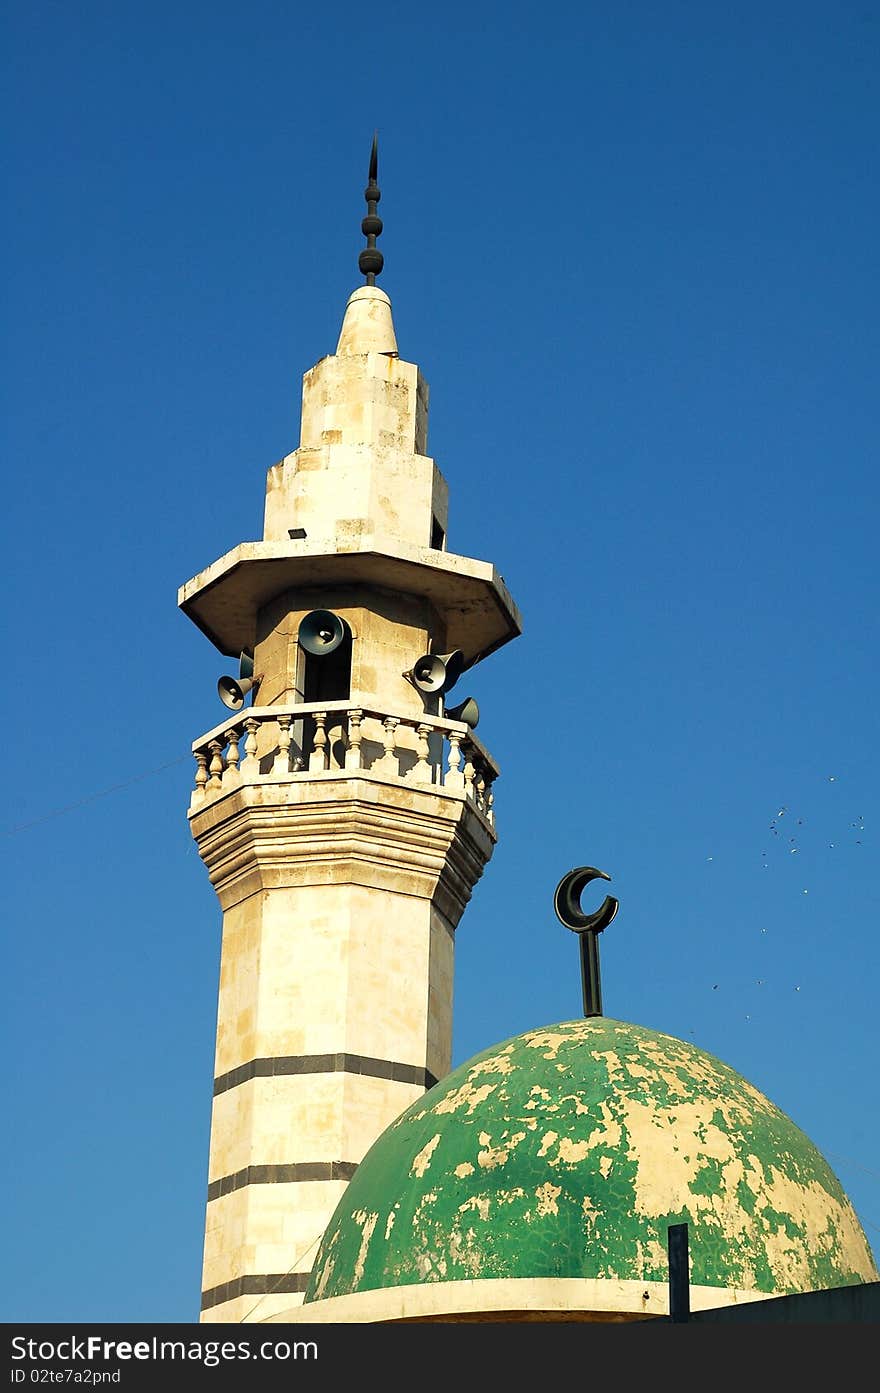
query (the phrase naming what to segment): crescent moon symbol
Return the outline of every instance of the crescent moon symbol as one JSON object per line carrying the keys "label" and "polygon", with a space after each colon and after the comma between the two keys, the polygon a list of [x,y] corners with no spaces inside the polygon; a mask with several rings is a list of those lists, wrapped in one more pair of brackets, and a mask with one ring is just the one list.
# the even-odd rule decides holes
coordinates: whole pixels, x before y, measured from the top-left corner
{"label": "crescent moon symbol", "polygon": [[580,867],[574,869],[561,879],[557,887],[554,898],[555,914],[562,924],[577,933],[600,932],[613,921],[620,904],[616,898],[607,895],[597,911],[589,915],[584,913],[580,904],[580,897],[587,884],[595,878],[612,879],[608,874],[594,867]]}

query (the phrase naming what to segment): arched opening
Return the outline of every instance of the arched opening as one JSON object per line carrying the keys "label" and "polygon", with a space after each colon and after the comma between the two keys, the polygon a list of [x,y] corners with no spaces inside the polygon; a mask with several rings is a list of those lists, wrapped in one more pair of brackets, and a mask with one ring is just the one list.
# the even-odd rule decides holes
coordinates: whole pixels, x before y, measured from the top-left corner
{"label": "arched opening", "polygon": [[306,703],[346,700],[351,696],[352,634],[345,621],[341,621],[345,628],[345,633],[338,646],[326,653],[318,653],[305,649],[300,641],[300,661],[302,665],[301,679],[296,683]]}
{"label": "arched opening", "polygon": [[[349,701],[351,693],[352,649],[353,636],[347,621],[332,611],[316,610],[306,615],[300,624],[298,634],[297,688],[302,695],[302,702],[311,704]],[[325,748],[330,767],[343,767],[347,741],[347,719],[344,714],[334,715],[326,726],[327,744]],[[294,738],[300,750],[301,767],[307,769],[315,746],[316,723],[310,714],[295,723]]]}

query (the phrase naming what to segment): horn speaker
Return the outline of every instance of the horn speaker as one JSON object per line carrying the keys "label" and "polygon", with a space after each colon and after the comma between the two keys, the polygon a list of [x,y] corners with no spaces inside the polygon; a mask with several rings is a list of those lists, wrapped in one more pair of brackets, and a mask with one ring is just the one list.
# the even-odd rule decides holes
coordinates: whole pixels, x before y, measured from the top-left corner
{"label": "horn speaker", "polygon": [[314,610],[305,616],[299,625],[298,640],[301,647],[311,655],[320,657],[329,655],[339,647],[346,635],[346,623],[340,616],[328,610]]}
{"label": "horn speaker", "polygon": [[241,651],[239,665],[239,676],[237,680],[229,676],[224,676],[219,679],[217,686],[218,694],[221,700],[229,709],[238,710],[242,708],[246,695],[259,684],[253,675],[254,668],[253,657],[248,651]]}
{"label": "horn speaker", "polygon": [[425,654],[418,659],[409,675],[416,688],[426,694],[444,693],[452,688],[460,677],[464,667],[464,655],[459,649],[444,655]]}
{"label": "horn speaker", "polygon": [[455,707],[445,709],[444,715],[448,719],[460,721],[469,726],[472,730],[476,728],[479,720],[479,710],[478,705],[474,698],[469,697]]}

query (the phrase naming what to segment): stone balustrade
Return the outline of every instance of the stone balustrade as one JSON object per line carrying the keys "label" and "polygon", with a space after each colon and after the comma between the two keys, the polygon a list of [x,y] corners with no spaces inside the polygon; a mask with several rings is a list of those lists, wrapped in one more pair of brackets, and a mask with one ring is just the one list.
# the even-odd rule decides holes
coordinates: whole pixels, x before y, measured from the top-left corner
{"label": "stone balustrade", "polygon": [[470,800],[490,824],[494,824],[493,785],[499,771],[490,754],[464,722],[389,712],[354,705],[348,700],[285,706],[245,707],[192,743],[196,764],[195,785],[190,804],[191,814],[241,785],[345,776],[359,769],[384,778],[459,793]]}

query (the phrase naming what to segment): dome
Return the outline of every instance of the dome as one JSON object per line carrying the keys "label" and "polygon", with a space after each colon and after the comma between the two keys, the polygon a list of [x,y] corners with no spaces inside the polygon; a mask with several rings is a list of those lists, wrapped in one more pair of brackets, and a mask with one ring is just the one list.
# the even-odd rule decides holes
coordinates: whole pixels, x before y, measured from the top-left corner
{"label": "dome", "polygon": [[374,1143],[354,1174],[323,1236],[304,1299],[306,1304],[371,1291],[448,1283],[506,1283],[505,1305],[537,1279],[566,1285],[581,1308],[660,1313],[653,1302],[668,1282],[667,1227],[687,1222],[692,1292],[707,1289],[695,1307],[874,1281],[879,1277],[864,1232],[836,1176],[806,1135],[757,1089],[716,1057],[666,1034],[596,1016],[565,1022],[515,1036],[469,1059],[409,1107]]}

